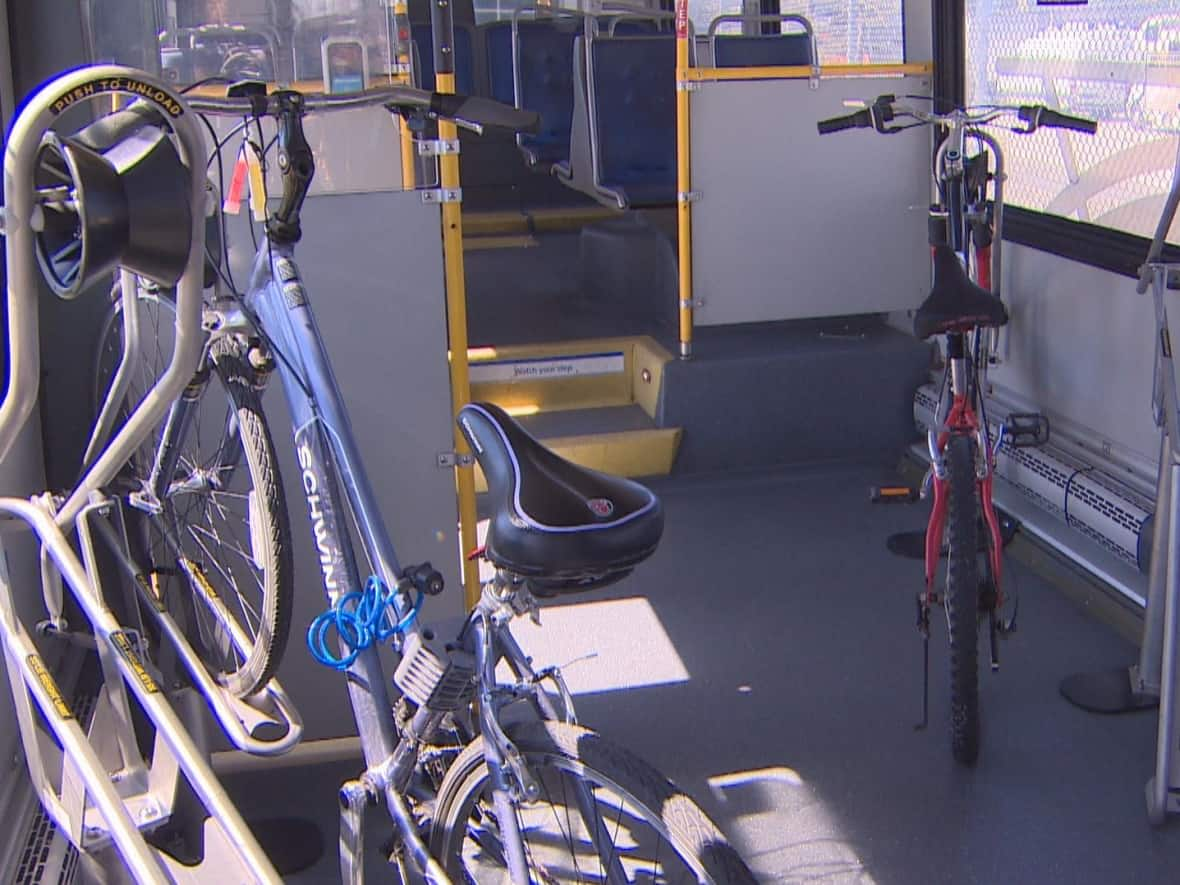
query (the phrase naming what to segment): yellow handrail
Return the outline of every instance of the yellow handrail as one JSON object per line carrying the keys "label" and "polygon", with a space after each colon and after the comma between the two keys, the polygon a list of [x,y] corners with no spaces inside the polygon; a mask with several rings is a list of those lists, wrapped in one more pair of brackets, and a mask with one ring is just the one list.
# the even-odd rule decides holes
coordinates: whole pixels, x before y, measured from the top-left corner
{"label": "yellow handrail", "polygon": [[[708,68],[679,66],[678,79],[685,81],[730,81],[780,79],[810,79],[814,72],[810,66],[775,66]],[[909,64],[844,64],[819,66],[820,79],[899,76],[912,75],[920,76],[933,73],[933,66],[930,62]]]}

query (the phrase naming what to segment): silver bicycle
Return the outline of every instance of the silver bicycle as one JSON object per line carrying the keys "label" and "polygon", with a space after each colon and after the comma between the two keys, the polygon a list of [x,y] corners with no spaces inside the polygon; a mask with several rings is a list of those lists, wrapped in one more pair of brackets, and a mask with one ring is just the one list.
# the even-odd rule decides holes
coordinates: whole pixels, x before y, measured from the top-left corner
{"label": "silver bicycle", "polygon": [[[344,882],[360,882],[363,868],[363,816],[371,803],[384,802],[395,828],[387,856],[404,881],[535,882],[754,882],[753,876],[724,836],[693,801],[652,767],[577,723],[570,694],[557,668],[536,671],[509,631],[514,617],[538,614],[537,598],[588,589],[619,579],[654,551],[662,532],[663,514],[657,498],[640,484],[575,467],[551,453],[493,404],[470,404],[459,413],[459,424],[488,480],[491,520],[483,555],[491,567],[479,601],[455,637],[441,637],[420,623],[423,598],[443,591],[441,576],[427,563],[402,566],[380,516],[295,256],[301,209],[316,166],[301,123],[308,112],[379,105],[403,115],[417,131],[431,117],[450,118],[472,128],[527,129],[536,116],[492,102],[396,87],[345,96],[305,96],[287,89],[268,94],[262,84],[237,84],[226,98],[193,97],[185,103],[199,113],[237,117],[246,133],[262,118],[274,119],[282,194],[265,223],[245,293],[221,284],[202,310],[205,343],[196,372],[108,488],[120,500],[129,532],[104,532],[148,608],[172,612],[213,679],[245,700],[272,682],[290,620],[290,533],[271,437],[258,398],[275,373],[282,381],[328,608],[307,632],[311,652],[320,662],[344,671],[363,747],[366,770],[342,788],[341,866]],[[96,365],[96,429],[88,457],[100,458],[108,435],[154,382],[179,318],[168,287],[124,275],[112,303]],[[376,649],[385,641],[401,654],[393,679],[402,696],[391,702]],[[166,119],[145,113],[128,125],[137,133]],[[514,676],[506,682],[496,674],[502,661]]]}

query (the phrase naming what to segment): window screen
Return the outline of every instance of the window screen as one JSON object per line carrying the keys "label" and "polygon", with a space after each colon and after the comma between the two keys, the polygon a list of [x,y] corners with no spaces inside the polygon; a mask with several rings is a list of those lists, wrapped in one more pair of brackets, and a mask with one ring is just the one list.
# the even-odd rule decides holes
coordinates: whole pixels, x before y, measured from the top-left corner
{"label": "window screen", "polygon": [[[1005,200],[1018,206],[1151,237],[1170,183],[1180,129],[1180,8],[1171,0],[1090,0],[1086,5],[1038,6],[1034,0],[967,0],[967,99],[969,103],[1043,104],[1100,121],[1096,137],[1059,130],[1042,131],[1031,137],[999,133],[1008,167]],[[1173,225],[1171,240],[1176,241],[1180,226]]]}

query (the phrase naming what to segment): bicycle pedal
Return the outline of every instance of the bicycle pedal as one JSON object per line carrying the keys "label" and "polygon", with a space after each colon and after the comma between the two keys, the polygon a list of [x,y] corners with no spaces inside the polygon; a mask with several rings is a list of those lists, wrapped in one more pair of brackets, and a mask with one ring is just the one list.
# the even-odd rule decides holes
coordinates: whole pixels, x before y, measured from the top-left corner
{"label": "bicycle pedal", "polygon": [[875,503],[910,503],[919,500],[920,495],[918,490],[905,486],[872,486],[870,490],[870,502]]}
{"label": "bicycle pedal", "polygon": [[1038,447],[1047,443],[1050,437],[1050,426],[1047,417],[1039,413],[1011,413],[1003,425],[1006,438],[1016,448]]}

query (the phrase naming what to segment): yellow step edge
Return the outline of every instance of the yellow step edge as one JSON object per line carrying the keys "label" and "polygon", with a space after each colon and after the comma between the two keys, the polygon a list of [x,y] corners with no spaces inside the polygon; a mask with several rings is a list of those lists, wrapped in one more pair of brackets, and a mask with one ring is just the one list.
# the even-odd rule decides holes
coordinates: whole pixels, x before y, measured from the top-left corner
{"label": "yellow step edge", "polygon": [[525,234],[530,233],[529,218],[519,211],[490,211],[488,212],[463,212],[462,217],[463,229],[466,234],[484,235],[501,234]]}
{"label": "yellow step edge", "polygon": [[464,236],[463,241],[464,252],[496,249],[517,248],[531,248],[539,246],[539,242],[533,235],[526,233],[521,234]]}
{"label": "yellow step edge", "polygon": [[522,210],[463,212],[463,228],[466,234],[520,234],[538,231],[557,231],[575,229],[594,222],[620,217],[623,213],[618,210],[599,206],[559,207]]}
{"label": "yellow step edge", "polygon": [[[472,369],[471,387],[473,399],[492,401],[516,415],[526,415],[538,412],[639,404],[651,418],[655,418],[664,365],[673,358],[658,342],[647,335],[583,340],[497,348],[470,348],[467,355]],[[608,364],[600,374],[577,375],[576,361],[597,355],[623,357],[618,370],[608,370]],[[520,371],[515,377],[487,379],[479,367],[504,363],[504,371]],[[534,366],[540,374],[531,377],[523,373]]]}
{"label": "yellow step edge", "polygon": [[[583,467],[619,476],[636,477],[666,475],[671,472],[682,436],[682,428],[655,428],[642,430],[620,431],[541,439],[545,445],[560,456]],[[475,473],[476,491],[482,493],[487,491],[486,481],[477,464]]]}

